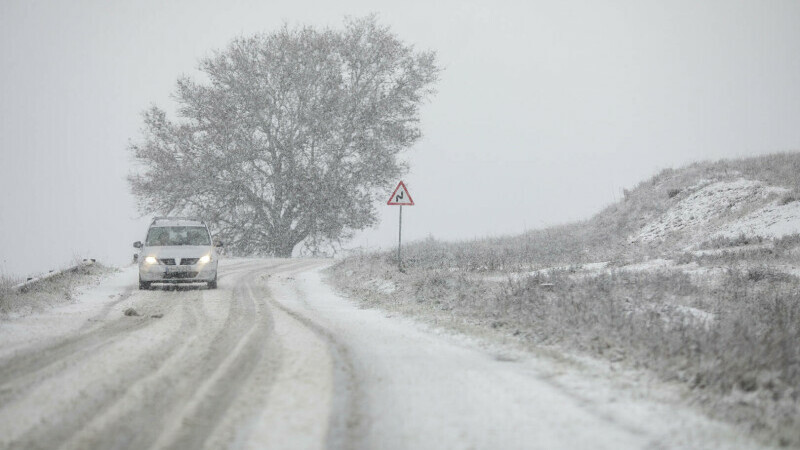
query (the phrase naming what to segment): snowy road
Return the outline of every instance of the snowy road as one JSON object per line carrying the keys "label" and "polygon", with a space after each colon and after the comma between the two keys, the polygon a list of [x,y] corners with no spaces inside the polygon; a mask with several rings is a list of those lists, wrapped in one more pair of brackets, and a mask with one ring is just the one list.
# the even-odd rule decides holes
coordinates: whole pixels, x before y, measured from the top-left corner
{"label": "snowy road", "polygon": [[[732,427],[712,421],[683,406],[653,384],[623,388],[582,371],[528,355],[480,345],[376,310],[367,310],[335,295],[322,280],[320,270],[327,262],[310,260],[229,260],[220,266],[219,290],[137,291],[135,268],[129,268],[81,294],[75,303],[43,313],[0,323],[0,448],[328,448],[701,448],[755,448]],[[140,316],[124,316],[123,310],[133,307]]]}

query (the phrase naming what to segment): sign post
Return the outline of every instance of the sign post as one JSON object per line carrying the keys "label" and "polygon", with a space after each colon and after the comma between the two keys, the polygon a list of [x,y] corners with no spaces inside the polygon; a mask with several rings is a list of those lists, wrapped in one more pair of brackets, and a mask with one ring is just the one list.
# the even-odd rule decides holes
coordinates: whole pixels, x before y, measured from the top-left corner
{"label": "sign post", "polygon": [[398,263],[398,269],[402,272],[401,246],[402,242],[402,208],[404,205],[413,207],[414,203],[403,181],[400,181],[386,205],[395,205],[400,206],[399,214],[398,241],[397,259]]}
{"label": "sign post", "polygon": [[398,236],[398,250],[397,255],[398,265],[398,269],[402,272],[401,257],[401,253],[402,231],[402,205],[400,205],[399,210],[399,224],[398,231],[399,229]]}

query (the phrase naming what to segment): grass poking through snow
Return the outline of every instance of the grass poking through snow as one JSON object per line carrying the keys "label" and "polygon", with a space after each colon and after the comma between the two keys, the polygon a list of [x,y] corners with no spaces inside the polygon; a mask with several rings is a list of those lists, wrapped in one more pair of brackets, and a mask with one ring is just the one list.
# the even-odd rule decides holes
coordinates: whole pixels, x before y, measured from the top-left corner
{"label": "grass poking through snow", "polygon": [[27,286],[20,291],[13,287],[22,281],[9,277],[1,277],[0,282],[0,319],[5,319],[25,315],[71,301],[78,287],[96,281],[100,276],[113,270],[99,263],[90,265],[80,266],[73,270],[67,271]]}

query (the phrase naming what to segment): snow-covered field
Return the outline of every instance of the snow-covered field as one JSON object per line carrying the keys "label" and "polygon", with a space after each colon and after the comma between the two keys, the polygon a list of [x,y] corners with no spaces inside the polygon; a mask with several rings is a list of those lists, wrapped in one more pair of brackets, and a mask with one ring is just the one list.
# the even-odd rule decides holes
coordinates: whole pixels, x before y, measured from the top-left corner
{"label": "snow-covered field", "polygon": [[[135,267],[113,274],[66,305],[0,323],[0,448],[144,448],[495,448],[759,448],[738,428],[709,419],[683,402],[681,386],[659,382],[645,372],[628,370],[594,360],[532,353],[513,347],[458,335],[374,309],[365,309],[333,292],[319,272],[328,262],[311,260],[229,260],[221,266],[220,290],[137,291]],[[132,307],[139,316],[124,315]]]}

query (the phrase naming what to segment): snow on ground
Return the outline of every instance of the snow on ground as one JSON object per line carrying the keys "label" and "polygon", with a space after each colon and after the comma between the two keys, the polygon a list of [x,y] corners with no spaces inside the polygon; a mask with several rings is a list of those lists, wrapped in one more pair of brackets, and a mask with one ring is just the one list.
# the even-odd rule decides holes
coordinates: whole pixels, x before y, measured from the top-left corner
{"label": "snow on ground", "polygon": [[714,314],[697,308],[681,305],[679,305],[674,308],[678,311],[699,321],[706,326],[709,326],[713,322],[715,318]]}
{"label": "snow on ground", "polygon": [[390,294],[396,291],[397,288],[394,282],[389,280],[376,279],[372,279],[366,283],[366,286],[371,289],[384,294]]}
{"label": "snow on ground", "polygon": [[87,330],[100,324],[95,319],[96,315],[126,300],[132,291],[132,280],[136,279],[136,266],[130,266],[122,271],[109,275],[97,286],[83,286],[76,289],[73,301],[33,315],[29,311],[22,314],[9,314],[4,320],[0,320],[0,357],[13,353],[18,347],[35,345],[53,337]]}
{"label": "snow on ground", "polygon": [[[126,442],[132,447],[219,448],[611,448],[759,448],[742,429],[710,419],[684,402],[680,385],[662,383],[649,375],[598,361],[561,354],[547,357],[453,333],[374,309],[366,309],[335,294],[323,281],[319,270],[330,261],[296,260],[235,260],[222,263],[219,290],[137,291],[135,266],[112,275],[77,298],[75,303],[0,323],[0,427],[0,447],[111,448]],[[121,311],[132,306],[143,315],[127,318]],[[703,311],[687,310],[687,314],[705,320]],[[588,267],[603,271],[604,263]]]}
{"label": "snow on ground", "polygon": [[708,236],[708,226],[714,221],[728,214],[739,212],[746,206],[773,196],[789,192],[785,188],[769,186],[757,181],[740,178],[733,181],[718,181],[709,183],[709,180],[705,180],[686,190],[692,192],[669,209],[664,215],[647,225],[635,236],[631,238],[631,242],[651,242],[665,239],[671,233],[682,231],[690,231],[702,236]]}
{"label": "snow on ground", "polygon": [[744,254],[772,247],[774,245],[770,242],[763,242],[756,244],[740,245],[727,247],[704,249],[695,249],[696,244],[689,245],[682,250],[696,256],[715,255],[720,255],[733,252]]}
{"label": "snow on ground", "polygon": [[547,275],[554,272],[567,271],[574,274],[589,275],[598,274],[606,270],[610,262],[607,261],[603,262],[598,262],[582,264],[548,267],[531,271],[517,272],[510,272],[487,274],[482,277],[485,281],[496,282],[504,282],[511,279],[515,280],[530,276],[543,275]]}
{"label": "snow on ground", "polygon": [[675,260],[659,258],[655,258],[645,261],[631,264],[620,267],[619,270],[623,270],[635,272],[644,272],[653,271],[661,269],[673,268],[676,264]]}
{"label": "snow on ground", "polygon": [[[569,266],[559,266],[549,267],[531,271],[519,272],[512,272],[497,274],[489,274],[482,277],[485,281],[498,282],[504,282],[511,279],[515,280],[530,276],[543,275],[547,275],[556,272],[567,272],[574,277],[586,277],[599,275],[603,273],[610,273],[619,271],[642,272],[647,272],[668,269],[674,269],[683,270],[688,272],[695,271],[699,269],[696,263],[677,265],[676,261],[671,259],[658,258],[654,258],[645,261],[618,266],[611,266],[609,262],[601,262],[581,264]],[[373,283],[378,283],[378,281],[373,281]]]}
{"label": "snow on ground", "polygon": [[[326,342],[294,318],[271,305],[272,298],[263,279],[273,273],[303,271],[322,262],[305,260],[235,260],[221,261],[219,290],[185,288],[148,291],[138,291],[136,267],[129,267],[85,291],[70,305],[61,305],[42,312],[0,322],[0,448],[324,448],[331,409],[332,369]],[[129,317],[122,312],[131,306],[141,315]]]}
{"label": "snow on ground", "polygon": [[774,237],[778,238],[790,234],[800,233],[800,201],[796,201],[783,205],[775,203],[771,204],[746,216],[741,219],[727,224],[713,236],[734,238],[741,235],[750,236],[758,236],[770,238]]}
{"label": "snow on ground", "polygon": [[447,332],[376,309],[362,309],[332,293],[322,280],[318,269],[291,277],[271,277],[271,287],[279,303],[321,327],[341,347],[346,348],[355,387],[353,443],[355,448],[401,449],[406,448],[610,448],[751,448],[760,446],[747,438],[744,430],[709,419],[683,402],[679,385],[662,383],[643,372],[628,371],[588,358],[575,360],[565,355],[553,359]]}

